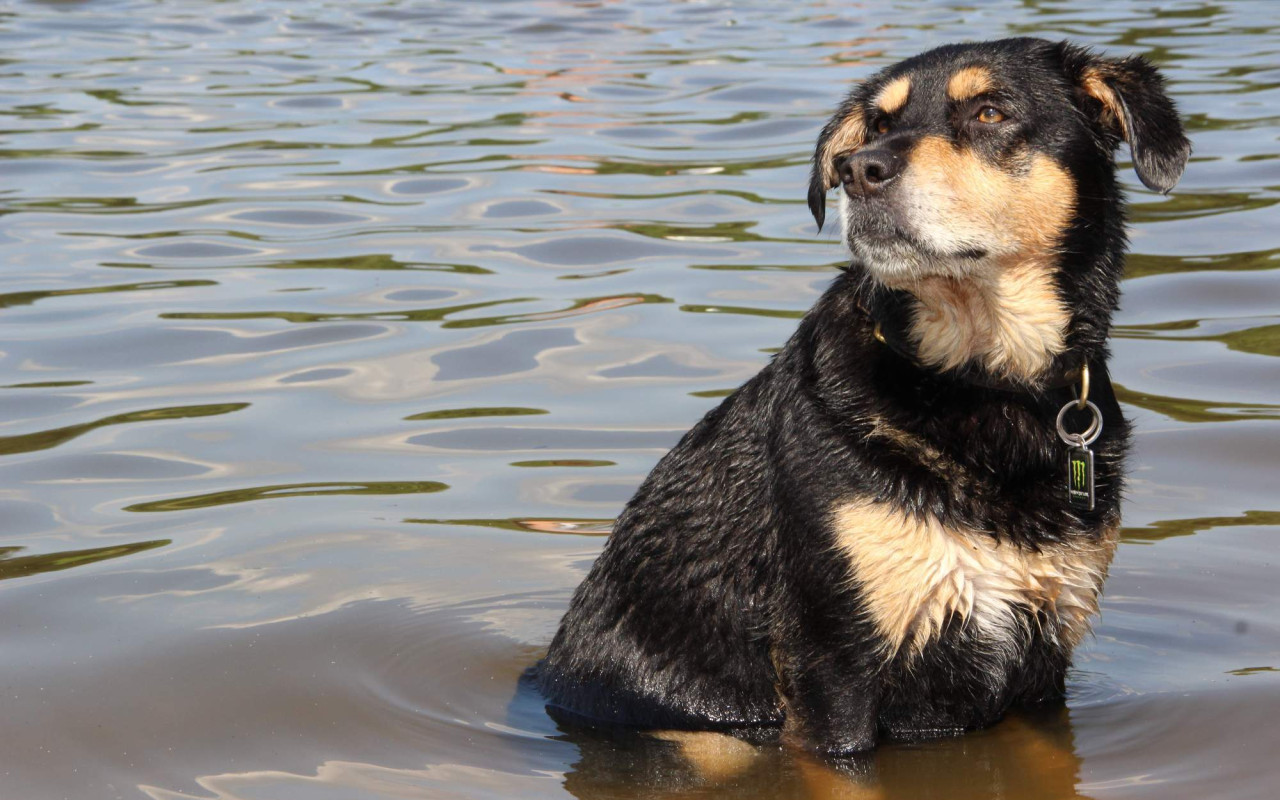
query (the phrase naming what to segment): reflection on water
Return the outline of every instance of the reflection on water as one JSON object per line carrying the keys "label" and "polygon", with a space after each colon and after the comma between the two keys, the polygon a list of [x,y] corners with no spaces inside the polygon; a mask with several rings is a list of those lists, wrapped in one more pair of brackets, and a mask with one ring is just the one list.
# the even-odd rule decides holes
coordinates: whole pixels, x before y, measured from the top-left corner
{"label": "reflection on water", "polygon": [[60,552],[38,555],[14,556],[25,548],[19,547],[0,547],[0,580],[30,576],[40,573],[62,570],[110,559],[127,556],[171,544],[171,540],[156,540],[123,545]]}
{"label": "reflection on water", "polygon": [[0,437],[0,454],[8,455],[31,452],[56,447],[98,428],[120,424],[219,415],[241,410],[248,407],[249,403],[227,403],[221,404],[163,408],[117,414],[89,422],[48,430],[25,434]]}
{"label": "reflection on water", "polygon": [[258,487],[175,498],[167,500],[128,505],[123,510],[138,512],[179,511],[266,499],[327,495],[390,495],[439,492],[449,488],[446,484],[435,482],[376,482],[372,483],[317,483],[282,485]]}
{"label": "reflection on water", "polygon": [[808,798],[834,800],[884,800],[888,798],[989,798],[994,797],[1085,798],[1090,795],[1078,791],[1081,762],[1075,751],[1068,712],[1063,709],[1043,716],[1014,716],[1000,726],[959,739],[947,739],[912,745],[885,746],[872,755],[830,762],[770,744],[756,746],[716,734],[663,733],[656,736],[580,732],[570,736],[581,752],[565,778],[565,789],[581,800],[638,797]]}
{"label": "reflection on water", "polygon": [[[7,323],[0,347],[0,657],[7,731],[0,767],[5,798],[149,797],[158,800],[394,797],[1253,798],[1274,796],[1280,703],[1280,600],[1274,587],[1280,387],[1277,214],[1280,20],[1266,2],[928,3],[558,2],[105,1],[19,4],[1,10],[0,154],[7,179],[0,191],[0,309]],[[1124,170],[1135,224],[1111,371],[1138,432],[1123,535],[1095,636],[1078,655],[1067,708],[955,739],[890,746],[859,762],[824,765],[772,743],[559,730],[519,677],[538,658],[627,495],[692,422],[768,361],[842,260],[832,231],[816,236],[803,201],[813,137],[849,81],[941,42],[1014,34],[1066,37],[1159,61],[1188,122],[1196,152],[1181,186],[1169,197],[1148,193]]]}

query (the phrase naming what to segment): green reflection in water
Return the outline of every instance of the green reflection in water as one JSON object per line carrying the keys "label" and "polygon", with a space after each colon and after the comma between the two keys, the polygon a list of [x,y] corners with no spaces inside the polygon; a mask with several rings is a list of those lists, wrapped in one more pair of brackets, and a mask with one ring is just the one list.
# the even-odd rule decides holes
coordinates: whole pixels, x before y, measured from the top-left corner
{"label": "green reflection in water", "polygon": [[28,556],[10,557],[13,553],[23,550],[23,547],[12,547],[0,548],[0,580],[23,577],[41,573],[57,571],[130,555],[165,546],[171,544],[171,539],[161,539],[121,545],[59,552]]}
{"label": "green reflection in water", "polygon": [[1266,325],[1218,334],[1199,336],[1192,335],[1167,337],[1154,336],[1150,334],[1175,331],[1194,330],[1200,325],[1201,320],[1181,320],[1169,322],[1140,325],[1117,326],[1114,333],[1117,338],[1152,339],[1163,339],[1167,341],[1209,341],[1222,343],[1229,349],[1234,351],[1267,356],[1280,356],[1280,325]]}
{"label": "green reflection in water", "polygon": [[696,313],[718,313],[790,319],[802,319],[807,312],[800,310],[783,310],[736,306],[689,304],[679,306],[681,311]]}
{"label": "green reflection in water", "polygon": [[162,101],[145,101],[128,99],[124,91],[115,89],[85,89],[84,94],[106,102],[124,106],[159,106],[174,105],[173,103]]}
{"label": "green reflection in water", "polygon": [[539,468],[544,467],[600,467],[615,466],[616,462],[605,460],[573,459],[551,459],[547,460],[534,460],[511,462],[510,466],[517,467]]}
{"label": "green reflection in water", "polygon": [[[259,198],[253,196],[208,198],[188,201],[149,203],[140,201],[135,197],[50,196],[13,202],[8,207],[14,211],[53,211],[89,215],[129,214],[133,215],[152,214],[186,210],[221,204],[258,202]],[[319,195],[311,196],[301,194],[289,197],[290,203],[313,202],[341,202],[345,204],[356,204],[393,207],[413,205],[413,202],[391,202],[360,197],[353,195]]]}
{"label": "green reflection in water", "polygon": [[444,323],[443,328],[463,328],[484,327],[559,319],[643,304],[658,304],[675,302],[670,298],[654,294],[630,294],[576,299],[569,307],[555,311],[495,316],[460,320],[451,320]]}
{"label": "green reflection in water", "polygon": [[15,389],[42,388],[58,388],[73,387],[86,385],[90,385],[94,382],[85,380],[70,380],[68,381],[49,381],[11,384],[2,386],[0,388]]}
{"label": "green reflection in water", "polygon": [[[406,146],[416,147],[421,145],[420,138],[438,137],[457,132],[469,132],[475,129],[495,127],[513,127],[518,128],[525,125],[531,118],[528,114],[520,112],[502,112],[488,118],[477,118],[457,123],[443,124],[426,133],[413,133],[398,137],[383,137],[380,141],[394,141]],[[357,170],[323,173],[330,175],[348,176],[393,175],[399,176],[416,173],[433,174],[432,167],[454,163],[450,161],[443,161],[423,164],[409,164],[389,169]],[[505,86],[520,89],[526,84],[520,80],[498,84],[490,84],[486,87]],[[459,59],[459,63],[478,63],[463,59]],[[491,64],[485,64],[500,72],[501,68]],[[353,147],[367,147],[363,144],[357,144]],[[491,158],[506,158],[494,154]],[[398,120],[394,124],[405,124]],[[427,95],[432,92],[420,92]]]}
{"label": "green reflection in water", "polygon": [[294,323],[308,323],[342,321],[442,322],[442,328],[465,329],[551,320],[610,310],[634,305],[673,302],[670,298],[651,294],[635,294],[587,298],[576,300],[566,308],[552,311],[488,316],[457,320],[446,320],[452,315],[489,307],[535,301],[539,298],[523,297],[426,309],[345,313],[319,313],[294,311],[216,312],[172,312],[160,314],[160,318],[175,320],[204,320],[227,321],[263,319],[278,319]]}
{"label": "green reflection in water", "polygon": [[1204,338],[1223,342],[1230,350],[1269,356],[1280,356],[1280,324],[1256,327]]}
{"label": "green reflection in water", "polygon": [[142,503],[127,506],[124,510],[134,512],[157,512],[191,510],[259,500],[293,497],[332,495],[388,495],[436,493],[450,488],[447,484],[431,481],[419,482],[325,482],[290,484],[256,487],[203,494]]}
{"label": "green reflection in water", "polygon": [[744,200],[755,204],[770,205],[798,205],[803,201],[769,198],[752,192],[716,189],[704,189],[668,192],[647,193],[595,192],[556,189],[544,189],[541,193],[578,197],[589,199],[634,200],[642,201],[700,196],[724,196]]}
{"label": "green reflection in water", "polygon": [[81,214],[102,214],[123,213],[134,214],[157,213],[190,209],[216,204],[224,200],[214,198],[181,202],[159,203],[149,203],[139,202],[135,197],[116,197],[56,196],[21,201],[11,204],[10,208],[20,211],[56,211]]}
{"label": "green reflection in water", "polygon": [[783,239],[764,237],[749,230],[759,223],[752,221],[740,221],[736,222],[722,222],[696,226],[682,226],[650,222],[646,223],[627,223],[610,227],[657,239],[681,241],[787,242],[806,243],[801,239]]}
{"label": "green reflection in water", "polygon": [[1115,335],[1125,338],[1161,338],[1146,335],[1153,332],[1179,331],[1194,330],[1200,325],[1201,320],[1194,319],[1190,320],[1178,320],[1138,325],[1118,325],[1114,327]]}
{"label": "green reflection in water", "polygon": [[1188,193],[1180,192],[1160,202],[1132,204],[1133,221],[1138,223],[1180,220],[1262,209],[1274,206],[1280,200],[1245,192],[1201,193]]}
{"label": "green reflection in water", "polygon": [[1245,676],[1266,673],[1273,673],[1280,672],[1276,667],[1266,666],[1259,666],[1226,671],[1226,674],[1237,676]]}
{"label": "green reflection in water", "polygon": [[568,274],[556,276],[557,280],[581,280],[613,276],[627,273],[632,271],[632,268],[615,268],[617,269],[604,270],[593,272]]}
{"label": "green reflection in water", "polygon": [[517,518],[505,519],[446,519],[406,518],[402,522],[414,524],[477,527],[513,531],[596,536],[606,536],[610,533],[614,520],[597,518],[570,518],[548,519]]}
{"label": "green reflection in water", "polygon": [[702,390],[687,393],[691,396],[702,398],[719,398],[726,397],[732,394],[737,389],[714,389],[712,390]]}
{"label": "green reflection in water", "polygon": [[[47,118],[78,113],[72,110],[57,107],[51,103],[15,104],[0,112],[0,116],[11,116],[21,119],[36,119]],[[18,63],[17,59],[8,59],[0,58],[0,67]]]}
{"label": "green reflection in water", "polygon": [[[703,118],[680,116],[679,125],[703,125],[730,126],[742,123],[763,121],[778,118],[787,118],[786,115],[774,115],[766,112],[754,111],[743,111],[720,117]],[[657,126],[667,127],[672,125],[672,121],[667,113],[659,114],[650,113],[643,116],[656,118],[649,121],[630,121],[628,126],[638,128],[642,127]]]}
{"label": "green reflection in water", "polygon": [[1215,422],[1254,419],[1280,419],[1280,406],[1264,404],[1252,404],[1228,402],[1217,402],[1165,396],[1131,390],[1119,383],[1113,383],[1116,395],[1121,402],[1154,411],[1181,422]]}
{"label": "green reflection in water", "polygon": [[781,265],[740,264],[690,264],[689,269],[716,271],[753,272],[783,272],[790,273],[799,272],[820,273],[842,268],[846,265],[843,261],[825,265],[805,264]]}
{"label": "green reflection in water", "polygon": [[158,281],[72,289],[16,292],[0,295],[0,309],[32,304],[40,300],[57,297],[98,294],[116,292],[147,291],[160,289],[217,286],[217,282],[209,280],[176,280],[172,281]]}
{"label": "green reflection in water", "polygon": [[661,177],[689,173],[697,174],[716,169],[716,175],[741,176],[756,172],[807,166],[810,158],[806,155],[790,158],[785,157],[754,159],[746,159],[738,161],[722,160],[662,161],[650,160],[641,162],[637,161],[603,160],[595,162],[595,175],[637,175]]}
{"label": "green reflection in water", "polygon": [[[628,160],[605,158],[594,160],[574,158],[565,165],[590,174],[604,176],[636,176],[666,177],[682,174],[703,174],[712,169],[717,175],[741,176],[778,169],[807,166],[810,160],[808,153],[789,157],[785,156],[728,160],[704,158],[682,161],[648,159],[644,160]],[[518,158],[505,154],[488,154],[480,156],[406,165],[390,169],[330,171],[319,171],[312,174],[320,176],[377,176],[382,175],[403,177],[407,174],[419,174],[437,176],[481,172],[528,171],[532,166]],[[352,145],[325,144],[314,146],[314,149],[343,149]],[[673,150],[688,152],[687,148],[647,148],[652,151]],[[545,168],[544,164],[536,164],[535,168]],[[446,131],[437,131],[431,135],[438,135]]]}
{"label": "green reflection in water", "polygon": [[277,319],[294,323],[308,323],[362,320],[427,322],[441,321],[451,314],[506,304],[532,301],[537,298],[513,298],[508,299],[456,305],[429,309],[414,309],[399,311],[364,312],[352,313],[319,313],[295,311],[213,312],[170,312],[159,315],[162,319],[185,320],[209,320],[224,321],[266,319]]}
{"label": "green reflection in water", "polygon": [[1132,279],[1150,276],[1212,270],[1249,271],[1274,269],[1280,266],[1280,249],[1199,256],[1173,256],[1130,253],[1126,258],[1125,279]]}
{"label": "green reflection in water", "polygon": [[139,157],[144,154],[135,151],[115,150],[78,150],[62,148],[56,149],[8,149],[0,148],[0,160],[29,158],[34,159],[61,159],[70,156],[87,159],[106,159]]}
{"label": "green reflection in water", "polygon": [[535,415],[542,415],[550,413],[542,409],[518,407],[478,407],[470,408],[446,409],[419,413],[405,417],[405,421],[440,420],[448,420],[466,418]]}
{"label": "green reflection in water", "polygon": [[[474,265],[430,262],[403,262],[387,254],[362,254],[350,256],[330,258],[283,260],[253,263],[233,263],[235,269],[269,269],[308,270],[329,269],[367,271],[412,271],[445,272],[472,275],[494,275],[492,270]],[[161,267],[139,262],[105,262],[101,265],[107,267],[145,269],[174,268],[169,266]]]}
{"label": "green reflection in water", "polygon": [[250,403],[225,403],[217,404],[170,407],[131,412],[109,416],[95,421],[44,431],[0,438],[0,455],[9,455],[50,449],[98,428],[120,424],[213,416],[231,413],[249,407]]}
{"label": "green reflection in water", "polygon": [[1242,516],[1228,517],[1210,517],[1156,521],[1143,528],[1131,527],[1122,528],[1122,541],[1129,543],[1143,543],[1190,535],[1211,529],[1227,527],[1260,526],[1280,526],[1280,511],[1245,511]]}
{"label": "green reflection in water", "polygon": [[209,228],[183,229],[165,229],[135,233],[124,233],[94,230],[76,231],[66,231],[62,235],[70,237],[95,238],[106,236],[120,240],[149,242],[160,240],[166,244],[168,239],[180,244],[186,237],[197,236],[224,237],[243,241],[258,242],[269,242],[272,237],[245,230],[213,227]]}

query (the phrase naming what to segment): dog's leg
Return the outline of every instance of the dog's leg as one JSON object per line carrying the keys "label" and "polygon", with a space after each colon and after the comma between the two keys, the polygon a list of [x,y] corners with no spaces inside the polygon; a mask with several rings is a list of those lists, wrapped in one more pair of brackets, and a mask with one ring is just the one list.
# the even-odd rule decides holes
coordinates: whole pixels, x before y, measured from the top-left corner
{"label": "dog's leg", "polygon": [[[783,545],[781,557],[787,567],[770,626],[770,654],[776,674],[776,686],[784,711],[783,741],[823,755],[842,756],[872,750],[876,743],[884,661],[882,640],[868,616],[864,613],[858,587],[849,578],[847,562],[825,539],[813,535],[823,531],[825,520],[814,515],[815,506],[793,505],[787,509],[787,527],[778,534]],[[812,551],[831,555],[814,559]]]}
{"label": "dog's leg", "polygon": [[880,689],[878,649],[866,646],[872,634],[867,623],[856,614],[849,597],[829,596],[810,597],[803,611],[794,605],[785,623],[775,628],[772,656],[777,677],[777,687],[784,706],[783,741],[824,755],[841,756],[868,751],[876,745]]}
{"label": "dog's leg", "polygon": [[792,680],[792,693],[787,699],[788,714],[784,728],[784,740],[829,756],[846,756],[871,750],[876,745],[879,690],[875,682],[868,680],[868,665],[814,648],[813,660],[797,669]]}

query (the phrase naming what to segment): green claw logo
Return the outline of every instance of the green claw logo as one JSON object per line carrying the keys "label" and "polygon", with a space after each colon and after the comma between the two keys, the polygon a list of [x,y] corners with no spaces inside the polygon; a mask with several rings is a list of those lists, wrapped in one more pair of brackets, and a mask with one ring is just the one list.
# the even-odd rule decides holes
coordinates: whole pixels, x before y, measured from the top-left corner
{"label": "green claw logo", "polygon": [[1073,487],[1078,490],[1084,490],[1087,470],[1087,466],[1084,460],[1072,459],[1071,463]]}

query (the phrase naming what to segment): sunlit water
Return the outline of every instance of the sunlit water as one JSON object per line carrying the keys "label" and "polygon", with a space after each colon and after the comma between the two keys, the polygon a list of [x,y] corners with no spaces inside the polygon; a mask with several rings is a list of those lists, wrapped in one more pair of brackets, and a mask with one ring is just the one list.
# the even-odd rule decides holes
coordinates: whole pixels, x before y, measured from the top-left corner
{"label": "sunlit water", "polygon": [[[519,798],[739,797],[1268,798],[1280,795],[1280,594],[1277,590],[1280,310],[1277,5],[1270,3],[1031,2],[974,8],[922,3],[276,3],[246,2],[9,3],[0,7],[0,237],[3,325],[0,341],[0,796],[7,798]],[[517,678],[540,654],[622,503],[679,433],[764,364],[832,276],[843,254],[830,231],[817,236],[803,201],[811,140],[852,79],[941,42],[1027,33],[1073,38],[1118,53],[1145,52],[1165,69],[1196,146],[1186,177],[1169,198],[1145,192],[1126,168],[1136,226],[1112,370],[1138,432],[1124,533],[1094,637],[1077,656],[1067,710],[956,739],[882,749],[862,775],[842,774],[773,747],[735,753],[738,771],[697,770],[666,743],[560,733]]]}

